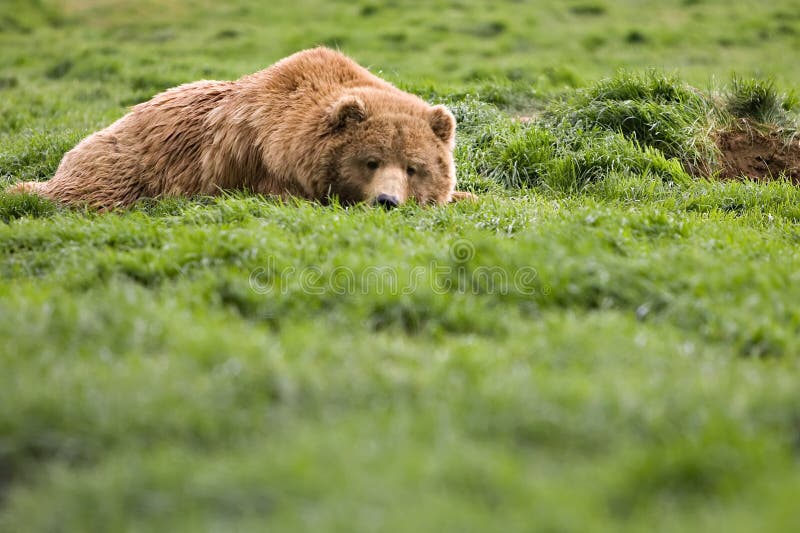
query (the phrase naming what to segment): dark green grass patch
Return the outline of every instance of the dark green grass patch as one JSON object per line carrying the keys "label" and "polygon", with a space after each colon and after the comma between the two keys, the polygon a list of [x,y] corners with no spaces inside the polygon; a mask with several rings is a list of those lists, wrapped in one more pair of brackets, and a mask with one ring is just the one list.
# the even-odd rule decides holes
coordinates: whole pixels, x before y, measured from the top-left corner
{"label": "dark green grass patch", "polygon": [[[566,192],[577,191],[612,174],[645,174],[662,181],[685,183],[699,177],[711,177],[723,173],[729,178],[748,177],[774,180],[783,172],[794,177],[800,165],[800,153],[792,147],[798,121],[791,110],[791,96],[780,95],[770,83],[754,79],[746,82],[736,78],[720,92],[705,92],[689,86],[674,77],[664,76],[651,71],[641,76],[623,72],[588,87],[529,107],[533,114],[515,120],[477,100],[468,98],[454,103],[461,122],[459,148],[460,169],[467,181],[473,177],[488,177],[511,188],[532,186]],[[743,158],[729,146],[720,146],[720,138],[742,129],[742,123],[765,136],[762,143],[758,138],[744,148],[754,153]],[[778,134],[785,144],[768,139]],[[767,162],[763,169],[758,165],[761,158]]]}
{"label": "dark green grass patch", "polygon": [[621,72],[613,78],[604,80],[568,99],[551,107],[548,114],[549,119],[575,132],[596,129],[609,130],[620,134],[641,146],[654,150],[653,154],[660,153],[665,158],[675,160],[690,168],[708,172],[714,167],[716,152],[708,133],[714,126],[713,118],[714,106],[710,98],[673,77],[668,77],[652,72],[642,76]]}
{"label": "dark green grass patch", "polygon": [[37,195],[26,194],[20,195],[11,195],[0,193],[0,221],[8,223],[12,220],[24,217],[36,218],[52,216],[57,211],[57,206],[52,202]]}
{"label": "dark green grass patch", "polygon": [[16,136],[13,141],[5,144],[0,152],[0,179],[7,184],[12,180],[17,181],[44,181],[53,175],[64,153],[73,147],[82,138],[78,133],[66,134],[29,133],[29,134]]}
{"label": "dark green grass patch", "polygon": [[733,116],[751,119],[757,122],[768,124],[775,124],[783,126],[792,125],[793,120],[789,113],[798,107],[798,99],[795,93],[781,94],[772,80],[748,79],[734,76],[726,100],[726,108]]}

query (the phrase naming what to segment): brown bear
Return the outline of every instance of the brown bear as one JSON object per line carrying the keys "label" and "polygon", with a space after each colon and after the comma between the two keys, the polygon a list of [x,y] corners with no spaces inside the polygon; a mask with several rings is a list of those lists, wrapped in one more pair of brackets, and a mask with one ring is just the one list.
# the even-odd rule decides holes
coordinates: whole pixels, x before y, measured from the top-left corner
{"label": "brown bear", "polygon": [[14,185],[13,192],[33,192],[60,202],[104,208],[127,206],[141,198],[177,195],[215,194],[222,190],[242,188],[261,194],[306,198],[324,202],[336,197],[344,204],[363,202],[393,207],[413,198],[418,204],[439,204],[472,196],[455,191],[454,142],[456,122],[452,114],[442,105],[432,106],[382,80],[342,54],[324,47],[295,53],[268,68],[235,81],[201,81],[172,88],[139,105],[105,129],[88,136],[64,156],[53,178],[47,182],[28,182]]}

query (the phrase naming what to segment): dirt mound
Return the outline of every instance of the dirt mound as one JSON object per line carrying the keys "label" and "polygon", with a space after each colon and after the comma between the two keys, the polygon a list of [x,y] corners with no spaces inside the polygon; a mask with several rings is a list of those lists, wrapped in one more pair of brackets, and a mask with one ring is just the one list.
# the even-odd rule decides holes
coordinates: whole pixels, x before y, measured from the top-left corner
{"label": "dirt mound", "polygon": [[742,129],[728,130],[720,133],[715,141],[720,152],[722,168],[720,177],[724,179],[737,179],[744,177],[756,180],[765,181],[776,179],[782,174],[786,175],[794,184],[800,184],[800,144],[796,138],[789,142],[776,131],[764,132],[744,126]]}

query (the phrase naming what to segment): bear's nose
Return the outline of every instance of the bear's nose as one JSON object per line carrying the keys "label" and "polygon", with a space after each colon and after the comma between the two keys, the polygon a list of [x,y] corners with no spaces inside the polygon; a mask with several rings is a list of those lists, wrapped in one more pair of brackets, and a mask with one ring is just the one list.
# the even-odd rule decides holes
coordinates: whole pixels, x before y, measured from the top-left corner
{"label": "bear's nose", "polygon": [[379,205],[384,207],[388,209],[396,207],[399,205],[399,200],[397,196],[382,193],[377,196],[375,200],[375,205]]}

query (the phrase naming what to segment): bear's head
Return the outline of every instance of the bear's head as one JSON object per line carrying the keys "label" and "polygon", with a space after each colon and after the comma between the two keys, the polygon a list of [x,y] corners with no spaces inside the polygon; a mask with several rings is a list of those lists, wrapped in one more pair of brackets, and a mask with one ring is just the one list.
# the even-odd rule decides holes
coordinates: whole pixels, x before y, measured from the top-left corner
{"label": "bear's head", "polygon": [[394,207],[412,199],[421,205],[446,203],[451,200],[456,184],[453,154],[456,123],[452,114],[443,105],[431,106],[422,102],[413,106],[392,106],[382,102],[368,107],[361,96],[350,94],[341,97],[327,109],[327,126],[334,143],[329,162],[330,171],[323,185],[325,196],[339,198],[342,203],[350,204],[360,202],[387,207]]}

